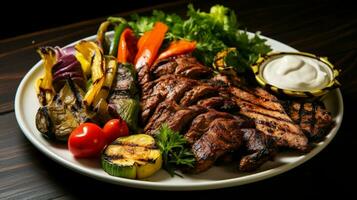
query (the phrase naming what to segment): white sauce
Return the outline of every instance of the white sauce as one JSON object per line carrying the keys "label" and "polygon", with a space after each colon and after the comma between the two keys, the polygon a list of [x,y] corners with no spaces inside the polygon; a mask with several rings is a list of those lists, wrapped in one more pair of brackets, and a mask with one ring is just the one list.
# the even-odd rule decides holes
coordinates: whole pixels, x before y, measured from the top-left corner
{"label": "white sauce", "polygon": [[325,64],[316,59],[304,56],[294,55],[283,55],[275,58],[266,64],[263,70],[262,74],[267,83],[282,89],[286,89],[302,91],[309,91],[324,88],[330,81],[332,76],[332,72],[330,68]]}

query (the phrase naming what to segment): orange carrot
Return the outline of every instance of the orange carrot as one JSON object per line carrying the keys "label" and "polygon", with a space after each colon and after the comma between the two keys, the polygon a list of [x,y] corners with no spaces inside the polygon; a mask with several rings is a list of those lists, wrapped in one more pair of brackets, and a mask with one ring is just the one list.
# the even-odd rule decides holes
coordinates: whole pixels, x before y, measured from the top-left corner
{"label": "orange carrot", "polygon": [[161,22],[156,22],[153,29],[152,29],[150,34],[147,34],[146,39],[140,39],[143,40],[139,46],[138,52],[135,58],[135,67],[137,71],[145,65],[151,66],[155,60],[157,56],[159,48],[160,48],[165,37],[165,35],[168,30],[168,26]]}
{"label": "orange carrot", "polygon": [[157,60],[163,59],[166,58],[173,56],[191,52],[196,48],[196,43],[195,41],[179,40],[178,41],[174,41],[170,43],[169,47],[159,55]]}

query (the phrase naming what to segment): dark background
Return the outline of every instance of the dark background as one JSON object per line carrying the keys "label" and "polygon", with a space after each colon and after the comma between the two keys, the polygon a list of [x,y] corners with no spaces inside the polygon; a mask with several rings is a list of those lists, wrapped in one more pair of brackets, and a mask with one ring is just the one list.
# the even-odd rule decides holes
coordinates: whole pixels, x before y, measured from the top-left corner
{"label": "dark background", "polygon": [[32,0],[18,1],[6,1],[6,4],[2,5],[0,12],[1,20],[0,39],[3,39],[50,28],[53,28],[95,18],[108,16],[124,12],[165,3],[175,2],[176,1],[153,0],[115,0],[117,1],[109,0],[91,0],[84,1],[68,0],[64,0],[30,1]]}

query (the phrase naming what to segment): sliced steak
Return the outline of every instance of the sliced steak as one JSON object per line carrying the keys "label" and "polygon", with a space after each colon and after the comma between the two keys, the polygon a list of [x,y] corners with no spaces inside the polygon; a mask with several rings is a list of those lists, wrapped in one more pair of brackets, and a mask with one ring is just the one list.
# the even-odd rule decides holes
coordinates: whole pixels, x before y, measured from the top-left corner
{"label": "sliced steak", "polygon": [[240,122],[235,119],[226,119],[220,118],[212,121],[207,128],[206,132],[202,133],[202,137],[201,137],[196,141],[192,144],[192,151],[196,159],[195,167],[193,172],[197,173],[205,171],[210,168],[219,157],[229,152],[233,151],[238,150],[242,143],[242,139],[243,135],[240,128]]}
{"label": "sliced steak", "polygon": [[250,128],[254,127],[254,122],[242,116],[235,116],[225,112],[221,112],[214,110],[208,110],[208,112],[203,113],[199,115],[193,120],[189,130],[186,132],[185,137],[190,144],[192,144],[200,138],[204,133],[208,131],[209,125],[213,120],[218,119],[232,119],[236,120],[239,126],[235,127],[238,129],[243,128]]}
{"label": "sliced steak", "polygon": [[301,128],[292,121],[285,111],[283,107],[276,97],[261,88],[246,88],[235,86],[237,87],[231,87],[230,91],[235,97],[237,103],[240,107],[240,113],[255,120],[256,124],[256,128],[266,135],[272,136],[276,139],[278,146],[291,148],[296,149],[300,151],[308,151],[309,149],[308,140],[302,131]]}
{"label": "sliced steak", "polygon": [[164,75],[173,74],[191,78],[196,79],[201,79],[205,77],[209,76],[213,73],[212,72],[209,68],[199,63],[196,58],[193,57],[190,54],[184,55],[169,58],[159,61],[151,67],[150,72],[151,75],[153,79],[160,77]]}
{"label": "sliced steak", "polygon": [[194,80],[183,77],[171,75],[167,75],[169,76],[164,76],[152,82],[145,84],[143,88],[143,93],[141,99],[141,110],[142,108],[141,119],[144,124],[145,124],[151,115],[152,115],[159,103],[167,99],[172,101],[179,102],[186,92],[190,90],[200,82]]}
{"label": "sliced steak", "polygon": [[325,108],[322,102],[315,101],[311,102],[287,101],[285,104],[286,111],[290,116],[295,123],[299,125],[307,137],[312,141],[321,141],[324,137],[331,129],[334,125],[331,114]]}
{"label": "sliced steak", "polygon": [[230,98],[225,97],[221,96],[216,96],[218,97],[212,97],[198,101],[197,104],[197,105],[210,109],[214,109],[219,111],[231,113],[231,114],[238,113],[240,109],[236,102]]}
{"label": "sliced steak", "polygon": [[240,129],[243,133],[243,138],[244,146],[243,153],[244,155],[240,161],[239,166],[239,170],[244,171],[252,171],[258,168],[264,163],[269,160],[273,158],[277,152],[276,143],[272,137],[261,133],[259,130],[250,128],[251,129]]}

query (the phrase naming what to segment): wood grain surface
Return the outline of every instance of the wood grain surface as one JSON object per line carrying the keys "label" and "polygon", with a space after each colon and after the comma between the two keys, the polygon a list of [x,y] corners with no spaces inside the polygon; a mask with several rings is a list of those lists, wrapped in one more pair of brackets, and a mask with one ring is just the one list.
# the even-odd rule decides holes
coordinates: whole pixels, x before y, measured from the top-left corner
{"label": "wood grain surface", "polygon": [[[357,13],[353,5],[340,1],[269,1],[265,0],[260,1],[239,0],[241,1],[220,1],[220,3],[235,9],[238,15],[238,21],[251,32],[260,31],[264,35],[287,44],[301,51],[309,52],[322,56],[327,56],[331,62],[341,69],[342,74],[340,78],[345,106],[345,114],[341,129],[328,147],[315,157],[304,164],[286,173],[266,180],[251,184],[237,187],[199,192],[181,192],[174,195],[180,198],[196,193],[203,196],[234,194],[238,197],[246,195],[254,196],[264,194],[271,194],[280,198],[290,194],[305,196],[306,192],[315,195],[328,194],[332,192],[339,192],[342,196],[351,193],[355,187],[348,182],[357,176],[356,169],[352,163],[356,157],[357,142],[354,124],[357,98]],[[33,33],[0,41],[0,199],[73,199],[91,197],[99,194],[112,195],[124,194],[129,195],[139,194],[137,189],[108,184],[84,176],[65,168],[48,158],[37,150],[24,136],[16,121],[14,111],[14,99],[17,88],[21,80],[27,72],[40,59],[35,51],[36,47],[48,45],[57,46],[62,46],[85,37],[95,34],[98,26],[106,16],[96,19]],[[163,4],[155,8],[171,12],[176,12],[183,15],[186,10],[187,1]],[[205,10],[216,3],[211,1],[194,1],[195,6]],[[146,8],[141,10],[132,11],[118,14],[118,16],[127,16],[132,13],[146,13],[154,8]],[[140,194],[149,195],[155,195],[156,191],[140,190]],[[159,192],[164,197],[173,195],[166,192]]]}

